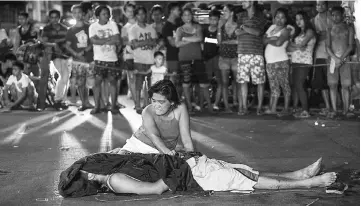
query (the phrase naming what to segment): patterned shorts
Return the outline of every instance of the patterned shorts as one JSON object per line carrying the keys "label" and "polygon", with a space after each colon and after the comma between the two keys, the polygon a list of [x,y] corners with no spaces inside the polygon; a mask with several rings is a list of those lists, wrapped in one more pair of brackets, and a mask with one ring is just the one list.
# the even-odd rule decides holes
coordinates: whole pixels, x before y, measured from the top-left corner
{"label": "patterned shorts", "polygon": [[94,65],[90,63],[82,62],[73,60],[71,63],[71,74],[73,78],[77,78],[84,77],[82,78],[90,77],[94,76],[95,72],[94,69]]}
{"label": "patterned shorts", "polygon": [[250,78],[252,78],[252,83],[255,84],[261,84],[265,83],[266,78],[265,75],[264,62],[264,58],[262,55],[244,54],[238,54],[238,66],[236,82],[241,83],[250,82]]}
{"label": "patterned shorts", "polygon": [[107,78],[110,76],[112,76],[116,78],[120,78],[122,75],[122,70],[118,61],[116,62],[107,62],[95,60],[94,73],[96,75],[98,75],[102,77],[103,78]]}

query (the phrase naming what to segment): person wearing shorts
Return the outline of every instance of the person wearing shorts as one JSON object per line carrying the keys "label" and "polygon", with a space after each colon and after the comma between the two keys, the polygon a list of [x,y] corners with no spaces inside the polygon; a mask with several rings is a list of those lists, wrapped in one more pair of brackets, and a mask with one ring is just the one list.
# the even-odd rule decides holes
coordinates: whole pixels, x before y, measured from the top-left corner
{"label": "person wearing shorts", "polygon": [[343,20],[344,9],[341,7],[333,7],[332,9],[333,27],[327,31],[326,49],[329,55],[330,59],[330,63],[329,68],[327,74],[327,78],[330,89],[331,104],[333,111],[328,113],[328,118],[334,118],[337,113],[337,99],[338,83],[340,79],[341,85],[341,89],[343,106],[343,110],[342,114],[346,117],[353,114],[349,111],[350,101],[350,97],[351,75],[351,68],[349,63],[350,59],[350,54],[353,49],[354,43],[354,30],[352,26],[346,24]]}
{"label": "person wearing shorts", "polygon": [[85,24],[83,20],[84,13],[82,7],[79,5],[73,5],[71,9],[73,17],[76,21],[76,24],[68,30],[66,37],[66,45],[65,47],[72,56],[71,67],[71,80],[75,81],[77,88],[79,96],[82,102],[82,106],[77,110],[82,111],[93,107],[89,102],[87,93],[87,89],[85,85],[87,76],[89,75],[90,69],[90,63],[93,59],[93,55],[91,51],[92,50],[92,46],[89,39],[89,25]]}
{"label": "person wearing shorts", "polygon": [[177,29],[175,42],[177,47],[179,48],[179,57],[182,80],[182,85],[186,102],[187,102],[188,112],[193,113],[191,101],[191,83],[199,84],[201,92],[200,97],[199,95],[201,110],[203,106],[204,97],[206,99],[208,106],[209,112],[213,112],[209,92],[209,81],[206,74],[206,69],[202,58],[201,43],[203,40],[202,30],[201,26],[192,22],[193,16],[193,12],[187,8],[183,10],[182,19],[185,24]]}
{"label": "person wearing shorts", "polygon": [[123,51],[124,67],[123,67],[126,71],[127,75],[128,89],[128,97],[132,97],[135,105],[135,85],[134,64],[134,59],[133,50],[131,47],[129,39],[129,32],[130,28],[134,26],[136,23],[136,19],[134,15],[135,5],[130,3],[128,3],[124,6],[125,16],[127,17],[128,21],[122,28],[121,32],[121,36],[123,43],[124,47],[125,46]]}
{"label": "person wearing shorts", "polygon": [[89,30],[89,36],[93,44],[94,57],[94,61],[95,85],[93,91],[94,92],[95,108],[91,112],[91,114],[101,113],[100,107],[101,97],[101,86],[104,79],[106,79],[109,81],[112,104],[111,112],[118,115],[119,111],[116,107],[117,103],[117,83],[118,79],[122,77],[122,71],[119,64],[118,57],[116,51],[116,47],[119,43],[120,39],[118,27],[114,21],[110,21],[110,10],[106,5],[102,5],[97,7],[95,11],[95,15],[99,20],[90,25]]}
{"label": "person wearing shorts", "polygon": [[314,55],[315,57],[314,64],[315,64],[313,73],[312,82],[312,88],[316,90],[321,91],[323,99],[326,107],[321,109],[320,115],[327,115],[330,111],[330,100],[329,89],[327,81],[327,75],[328,65],[327,67],[328,59],[328,55],[326,49],[326,34],[328,28],[332,27],[332,20],[331,13],[328,12],[328,1],[317,1],[316,5],[316,9],[318,13],[312,20],[312,22],[316,31],[317,39]]}
{"label": "person wearing shorts", "polygon": [[[146,77],[149,84],[149,79],[150,75],[145,75],[142,73],[149,70],[151,65],[153,65],[154,61],[154,55],[155,49],[157,42],[157,35],[155,29],[149,24],[145,23],[147,11],[144,7],[140,7],[135,10],[135,14],[137,19],[137,23],[129,29],[129,40],[131,44],[134,51],[134,68],[138,73],[135,74],[135,87],[136,91],[135,100],[135,108],[137,113],[141,114],[142,110],[141,103],[141,92],[143,88],[143,83]],[[146,98],[144,107],[148,105],[148,101]]]}
{"label": "person wearing shorts", "polygon": [[[264,85],[266,78],[264,64],[264,59],[263,55],[264,51],[264,47],[262,41],[262,36],[264,32],[264,28],[267,22],[261,11],[257,10],[256,5],[257,1],[242,1],[242,7],[247,11],[240,14],[238,19],[239,29],[235,30],[238,37],[238,47],[237,51],[238,55],[238,61],[237,82],[241,84],[241,90],[239,99],[241,99],[242,103],[240,102],[238,115],[244,115],[248,113],[247,99],[248,95],[248,84],[252,78],[252,83],[257,86],[258,101],[257,112],[257,116],[262,114],[262,108],[264,93]],[[251,17],[248,17],[250,13],[255,14]]]}
{"label": "person wearing shorts", "polygon": [[168,73],[172,74],[174,73],[178,75],[170,76],[169,78],[176,86],[179,94],[181,95],[180,89],[181,90],[179,81],[179,61],[178,57],[179,49],[176,47],[175,42],[175,35],[174,35],[178,27],[177,23],[176,23],[178,19],[180,16],[181,12],[179,4],[175,2],[171,2],[168,6],[169,16],[162,29],[162,35],[165,41],[166,51],[166,57]]}

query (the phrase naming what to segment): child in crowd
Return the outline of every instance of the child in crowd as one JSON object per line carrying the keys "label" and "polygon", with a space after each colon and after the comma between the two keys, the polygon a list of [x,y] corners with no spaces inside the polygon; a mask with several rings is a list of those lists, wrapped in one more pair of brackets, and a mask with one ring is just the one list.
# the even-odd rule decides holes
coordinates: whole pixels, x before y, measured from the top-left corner
{"label": "child in crowd", "polygon": [[[164,76],[172,75],[176,75],[176,73],[169,74],[168,75],[166,66],[164,66],[164,62],[165,58],[163,53],[160,51],[158,51],[154,53],[154,58],[155,64],[151,66],[151,68],[145,72],[135,71],[135,73],[146,75],[151,74],[150,82],[150,86],[154,85],[157,82],[164,79],[166,77]],[[148,92],[144,92],[144,99],[147,99],[147,93]],[[146,78],[145,82],[145,86],[148,87],[149,85]],[[146,88],[142,87],[146,90],[144,91],[147,91],[148,88]],[[145,105],[143,106],[146,106],[146,102],[145,100]]]}

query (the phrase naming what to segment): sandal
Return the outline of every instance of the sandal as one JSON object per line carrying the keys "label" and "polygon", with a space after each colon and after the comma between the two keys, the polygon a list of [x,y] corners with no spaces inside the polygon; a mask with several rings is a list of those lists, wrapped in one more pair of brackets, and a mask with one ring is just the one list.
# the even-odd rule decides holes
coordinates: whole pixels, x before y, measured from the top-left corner
{"label": "sandal", "polygon": [[294,114],[294,117],[299,118],[309,118],[310,116],[310,114],[306,111],[302,111],[302,112]]}
{"label": "sandal", "polygon": [[238,111],[237,115],[238,114],[240,116],[244,116],[249,114],[249,111],[248,110],[244,110],[242,111]]}
{"label": "sandal", "polygon": [[219,111],[220,110],[218,106],[217,105],[213,105],[213,110]]}
{"label": "sandal", "polygon": [[262,116],[264,113],[263,114],[262,110],[257,110],[257,113],[256,111],[257,116]]}

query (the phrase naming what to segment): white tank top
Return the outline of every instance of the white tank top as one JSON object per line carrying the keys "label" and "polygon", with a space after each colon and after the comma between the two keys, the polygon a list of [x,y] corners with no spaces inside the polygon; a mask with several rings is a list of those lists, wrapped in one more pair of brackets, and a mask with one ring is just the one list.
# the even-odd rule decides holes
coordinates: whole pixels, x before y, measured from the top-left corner
{"label": "white tank top", "polygon": [[[265,51],[265,55],[266,63],[274,63],[284,61],[289,59],[286,49],[289,41],[287,39],[281,46],[277,47],[270,44],[267,44]],[[276,27],[276,25],[272,25],[267,31],[266,33],[267,37],[273,37],[273,36],[277,37],[281,36],[282,31],[285,29],[286,29],[286,27],[276,33],[273,33]]]}

